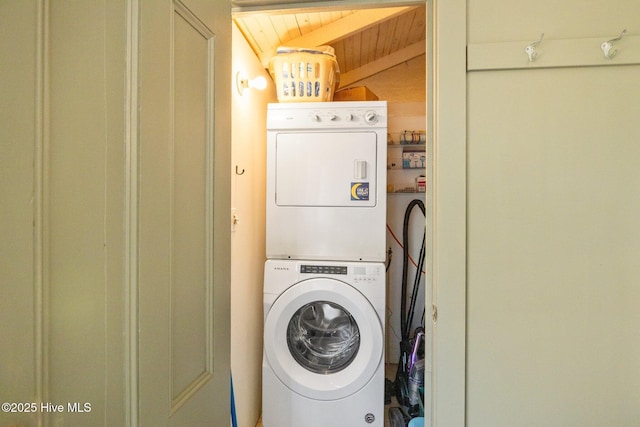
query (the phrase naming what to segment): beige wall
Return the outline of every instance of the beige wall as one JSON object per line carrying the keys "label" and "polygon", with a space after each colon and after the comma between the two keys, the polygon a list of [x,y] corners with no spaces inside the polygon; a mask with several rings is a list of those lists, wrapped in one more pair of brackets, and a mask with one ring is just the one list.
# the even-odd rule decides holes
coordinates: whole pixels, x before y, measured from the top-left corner
{"label": "beige wall", "polygon": [[385,100],[391,103],[407,103],[414,102],[424,104],[416,108],[414,115],[424,115],[426,96],[426,55],[419,56],[355,83],[350,86],[366,86],[379,97],[380,100]]}
{"label": "beige wall", "polygon": [[[263,326],[262,299],[265,250],[266,130],[266,103],[276,101],[275,88],[271,82],[265,91],[245,90],[241,97],[233,84],[232,94],[232,207],[240,220],[232,234],[231,329],[231,367],[233,376],[236,408],[239,427],[254,427],[260,415],[261,405],[262,330]],[[239,71],[251,78],[261,75],[271,80],[240,32],[234,25],[233,40],[232,79]],[[245,173],[235,175],[236,167]]]}

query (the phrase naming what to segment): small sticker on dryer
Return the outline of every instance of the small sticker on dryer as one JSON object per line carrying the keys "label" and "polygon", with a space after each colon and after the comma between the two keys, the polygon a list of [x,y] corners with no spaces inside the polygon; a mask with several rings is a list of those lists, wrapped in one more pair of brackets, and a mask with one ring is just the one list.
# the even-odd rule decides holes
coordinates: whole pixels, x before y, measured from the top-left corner
{"label": "small sticker on dryer", "polygon": [[369,182],[351,182],[351,200],[360,201],[369,201]]}

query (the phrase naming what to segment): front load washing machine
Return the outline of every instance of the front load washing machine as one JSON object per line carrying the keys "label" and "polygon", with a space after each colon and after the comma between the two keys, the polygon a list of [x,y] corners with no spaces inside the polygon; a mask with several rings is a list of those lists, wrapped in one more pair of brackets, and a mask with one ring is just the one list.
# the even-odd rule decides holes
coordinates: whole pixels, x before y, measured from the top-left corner
{"label": "front load washing machine", "polygon": [[263,406],[263,427],[357,427],[384,426],[384,357],[385,269],[382,263],[319,261],[268,260],[265,265],[264,302]]}
{"label": "front load washing machine", "polygon": [[266,254],[268,259],[312,259],[384,262],[386,254],[386,199],[387,101],[361,102],[287,103],[268,105],[267,120],[267,161]]}

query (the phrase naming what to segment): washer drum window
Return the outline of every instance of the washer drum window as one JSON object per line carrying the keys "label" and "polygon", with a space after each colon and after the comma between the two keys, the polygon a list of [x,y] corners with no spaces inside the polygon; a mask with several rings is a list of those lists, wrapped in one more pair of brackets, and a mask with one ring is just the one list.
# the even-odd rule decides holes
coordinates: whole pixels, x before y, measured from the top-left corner
{"label": "washer drum window", "polygon": [[[314,277],[293,284],[268,304],[264,327],[264,360],[279,380],[292,391],[306,398],[327,401],[345,398],[362,389],[376,373],[383,360],[384,350],[384,329],[377,313],[371,303],[361,292],[344,282],[326,277]],[[311,371],[312,365],[316,371],[332,370],[330,375]],[[311,339],[312,332],[316,334],[316,339]],[[331,336],[329,331],[334,331],[335,335]]]}
{"label": "washer drum window", "polygon": [[358,326],[352,315],[340,305],[326,301],[316,301],[304,305],[292,316],[287,329],[287,342],[289,350],[296,361],[306,369],[314,373],[327,374],[338,372],[347,367],[357,355],[360,344],[360,335]]}

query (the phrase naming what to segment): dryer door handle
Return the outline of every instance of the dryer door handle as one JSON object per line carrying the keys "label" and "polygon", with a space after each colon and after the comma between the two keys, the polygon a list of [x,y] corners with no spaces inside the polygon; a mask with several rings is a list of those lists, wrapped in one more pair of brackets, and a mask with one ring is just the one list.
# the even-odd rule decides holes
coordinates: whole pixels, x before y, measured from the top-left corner
{"label": "dryer door handle", "polygon": [[354,179],[362,180],[360,179],[366,179],[367,173],[367,161],[365,160],[360,160],[356,159],[355,161],[354,159]]}

